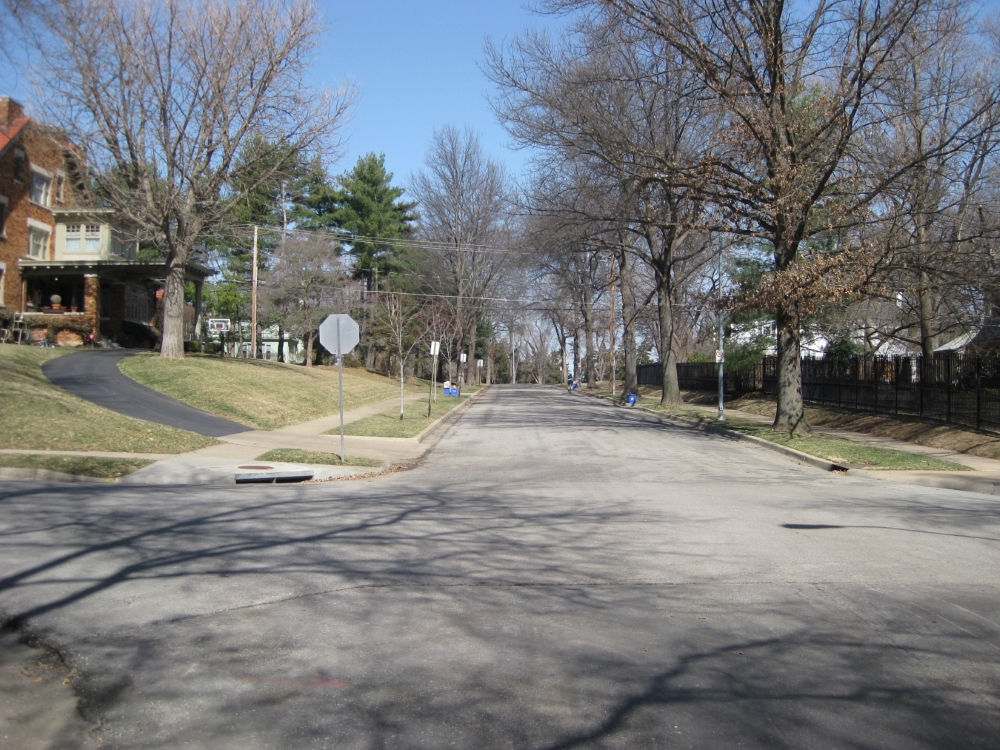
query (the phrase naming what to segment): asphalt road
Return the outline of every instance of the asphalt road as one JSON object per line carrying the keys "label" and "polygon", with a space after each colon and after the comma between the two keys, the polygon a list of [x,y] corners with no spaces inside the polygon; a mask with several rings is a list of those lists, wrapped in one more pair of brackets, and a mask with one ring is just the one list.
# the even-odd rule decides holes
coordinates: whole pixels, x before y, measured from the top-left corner
{"label": "asphalt road", "polygon": [[998,748],[1000,737],[1000,505],[991,497],[831,475],[744,443],[668,426],[646,416],[549,388],[493,388],[444,435],[418,469],[374,479],[313,485],[197,489],[4,485],[0,493],[0,610],[19,615],[78,668],[85,716],[103,719],[103,741],[114,748],[532,748]]}
{"label": "asphalt road", "polygon": [[125,357],[133,355],[135,351],[119,349],[95,349],[76,352],[49,360],[43,364],[42,371],[51,382],[77,396],[124,415],[194,432],[206,436],[216,437],[252,430],[248,426],[222,418],[190,406],[144,386],[124,375],[118,368],[118,362]]}

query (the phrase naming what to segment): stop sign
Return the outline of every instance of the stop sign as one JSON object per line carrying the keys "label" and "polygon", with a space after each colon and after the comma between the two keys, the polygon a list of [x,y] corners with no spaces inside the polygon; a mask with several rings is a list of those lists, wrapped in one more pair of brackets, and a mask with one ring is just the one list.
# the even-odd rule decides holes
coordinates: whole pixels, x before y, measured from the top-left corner
{"label": "stop sign", "polygon": [[[331,314],[319,325],[319,343],[332,354],[349,354],[359,342],[360,338],[358,324],[348,314]],[[339,328],[339,343],[342,351],[338,353],[338,326]]]}

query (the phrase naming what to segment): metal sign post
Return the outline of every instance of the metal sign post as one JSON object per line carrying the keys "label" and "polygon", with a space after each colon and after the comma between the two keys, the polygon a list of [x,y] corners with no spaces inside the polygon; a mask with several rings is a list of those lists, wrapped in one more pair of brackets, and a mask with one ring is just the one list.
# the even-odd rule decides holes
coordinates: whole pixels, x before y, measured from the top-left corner
{"label": "metal sign post", "polygon": [[432,341],[430,345],[430,354],[433,358],[432,363],[432,370],[430,382],[430,389],[428,401],[428,417],[431,417],[432,403],[432,398],[436,402],[436,377],[438,357],[440,349],[440,341]]}
{"label": "metal sign post", "polygon": [[319,336],[321,345],[329,352],[338,356],[338,363],[340,427],[341,446],[340,455],[343,464],[345,460],[344,411],[343,388],[343,357],[345,353],[350,353],[359,342],[359,328],[357,323],[346,314],[334,314],[327,317],[321,324],[319,328]]}

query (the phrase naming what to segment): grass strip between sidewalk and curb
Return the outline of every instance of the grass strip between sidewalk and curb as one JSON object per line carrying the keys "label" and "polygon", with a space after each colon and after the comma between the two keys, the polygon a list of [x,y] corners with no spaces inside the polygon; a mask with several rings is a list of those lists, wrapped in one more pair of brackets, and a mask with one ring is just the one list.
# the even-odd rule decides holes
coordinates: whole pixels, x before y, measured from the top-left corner
{"label": "grass strip between sidewalk and curb", "polygon": [[[455,408],[467,402],[473,394],[464,393],[458,397],[439,396],[437,401],[432,403],[431,417],[427,417],[427,405],[425,401],[415,401],[407,403],[404,410],[404,418],[400,419],[398,405],[379,414],[355,421],[345,426],[345,435],[360,437],[403,438],[417,438],[421,433]],[[332,435],[339,434],[339,427],[327,432]]]}
{"label": "grass strip between sidewalk and curb", "polygon": [[322,452],[297,449],[274,449],[256,457],[256,461],[324,465],[370,467],[381,467],[384,462],[374,459],[345,455],[345,461],[341,462],[339,455]]}
{"label": "grass strip between sidewalk and curb", "polygon": [[644,403],[643,407],[657,412],[686,418],[714,428],[729,430],[760,439],[838,464],[854,468],[888,471],[970,471],[969,467],[956,463],[928,456],[858,443],[847,439],[822,437],[795,437],[783,432],[772,430],[768,425],[751,420],[728,416],[723,424],[715,420],[716,410],[691,406],[648,406]]}
{"label": "grass strip between sidewalk and curb", "polygon": [[[716,422],[717,408],[688,405],[662,405],[658,403],[649,403],[650,399],[642,399],[648,402],[638,404],[642,410],[690,421],[705,429],[721,433],[735,433],[811,456],[841,467],[881,471],[940,471],[957,472],[972,471],[968,466],[928,456],[863,444],[846,439],[822,437],[796,437],[770,429],[770,425],[729,415],[724,423]],[[600,393],[594,395],[605,400],[611,400],[610,394]],[[829,465],[827,469],[837,468]]]}
{"label": "grass strip between sidewalk and curb", "polygon": [[116,479],[153,463],[153,461],[146,459],[114,458],[75,456],[61,456],[30,454],[0,454],[0,468],[15,468],[38,469],[80,476],[110,479]]}
{"label": "grass strip between sidewalk and curb", "polygon": [[217,444],[215,439],[175,428],[121,415],[73,395],[54,385],[42,373],[41,366],[45,361],[69,353],[73,350],[2,344],[0,348],[0,382],[4,382],[4,391],[0,401],[0,448],[39,450],[178,454]]}

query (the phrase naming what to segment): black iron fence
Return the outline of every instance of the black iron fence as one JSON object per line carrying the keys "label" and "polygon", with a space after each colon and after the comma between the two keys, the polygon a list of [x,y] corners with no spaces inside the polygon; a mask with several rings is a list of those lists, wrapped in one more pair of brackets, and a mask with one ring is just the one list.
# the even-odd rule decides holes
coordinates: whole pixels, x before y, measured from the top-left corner
{"label": "black iron fence", "polygon": [[[856,411],[912,416],[993,431],[1000,431],[1000,358],[993,356],[951,355],[926,361],[917,356],[830,358],[818,360],[808,359],[801,361],[803,398],[810,402],[833,405]],[[777,385],[776,358],[766,358],[764,362],[764,393],[775,394]]]}
{"label": "black iron fence", "polygon": [[[716,391],[718,386],[718,365],[714,363],[679,363],[677,367],[679,386],[682,390],[693,390]],[[763,381],[764,369],[763,362],[750,367],[737,370],[724,369],[725,393],[731,396],[763,391],[764,385]],[[637,365],[637,377],[638,385],[662,386],[662,371],[659,363]]]}
{"label": "black iron fence", "polygon": [[[835,406],[854,411],[911,416],[980,429],[1000,432],[1000,356],[949,355],[924,362],[921,356],[889,356],[807,359],[801,362],[803,398],[809,402]],[[749,368],[725,372],[725,393],[730,396],[759,392],[774,396],[777,388],[777,359],[768,357]],[[712,363],[684,363],[678,365],[679,386],[684,390],[716,391],[718,382],[717,364]],[[661,386],[661,366],[657,363],[637,366],[639,385]]]}

